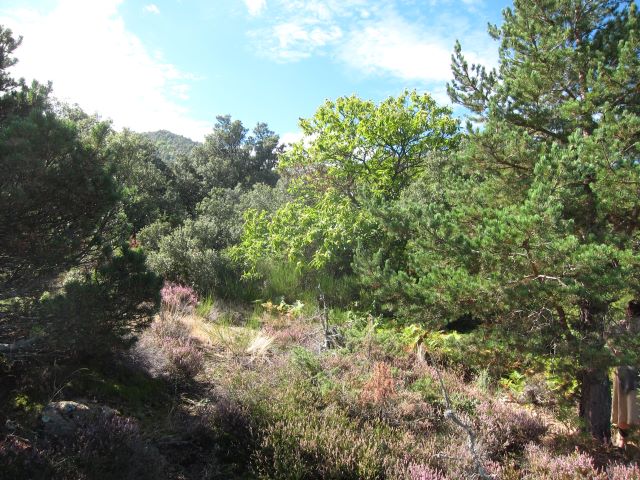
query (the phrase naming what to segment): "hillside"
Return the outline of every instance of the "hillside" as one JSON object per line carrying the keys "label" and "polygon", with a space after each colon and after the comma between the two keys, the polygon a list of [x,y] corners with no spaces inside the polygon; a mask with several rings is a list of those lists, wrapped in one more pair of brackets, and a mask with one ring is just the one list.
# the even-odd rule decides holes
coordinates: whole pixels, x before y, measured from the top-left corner
{"label": "hillside", "polygon": [[167,130],[160,130],[152,132],[145,132],[141,134],[153,141],[157,145],[161,158],[164,162],[169,164],[174,162],[180,155],[188,155],[191,151],[198,143],[188,138],[178,134],[173,133]]}

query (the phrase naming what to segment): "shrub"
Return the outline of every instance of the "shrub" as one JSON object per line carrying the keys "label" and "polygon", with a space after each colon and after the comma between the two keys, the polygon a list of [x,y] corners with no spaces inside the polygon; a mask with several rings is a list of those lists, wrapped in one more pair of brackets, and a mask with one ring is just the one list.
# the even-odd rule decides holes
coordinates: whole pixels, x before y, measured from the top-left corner
{"label": "shrub", "polygon": [[335,411],[327,411],[322,414],[304,414],[300,412],[293,419],[277,421],[266,428],[260,450],[255,457],[257,469],[261,474],[273,478],[283,479],[306,478],[377,479],[384,476],[384,461],[382,431],[380,426],[366,424],[358,428],[350,423],[346,417]]}
{"label": "shrub", "polygon": [[594,465],[593,458],[585,453],[576,452],[570,455],[555,456],[547,450],[533,444],[529,444],[525,450],[525,456],[528,463],[525,469],[524,480],[606,480],[606,475],[597,471]]}
{"label": "shrub", "polygon": [[408,475],[409,473],[409,480],[446,480],[443,474],[438,470],[433,469],[429,466],[412,464],[409,468]]}
{"label": "shrub", "polygon": [[138,331],[150,321],[160,299],[159,293],[161,281],[157,276],[146,269],[145,257],[142,252],[130,249],[125,245],[115,253],[106,255],[103,261],[93,273],[70,279],[65,283],[61,292],[54,296],[44,296],[40,303],[41,313],[49,324],[46,329],[51,341],[56,347],[81,355],[94,355],[110,351],[115,346],[128,343],[132,333]]}
{"label": "shrub", "polygon": [[196,224],[195,221],[190,220],[159,240],[157,251],[150,251],[148,262],[151,268],[163,277],[179,283],[187,283],[193,285],[201,292],[212,292],[217,288],[221,277],[220,273],[225,267],[225,260],[218,249],[212,248],[204,241],[210,235],[205,229],[197,228],[201,223]]}
{"label": "shrub", "polygon": [[313,379],[321,374],[323,370],[322,366],[317,356],[307,349],[300,347],[295,347],[292,351],[292,362],[308,378]]}
{"label": "shrub", "polygon": [[79,479],[106,480],[117,478],[125,480],[166,478],[163,472],[166,461],[142,436],[138,422],[132,418],[119,416],[111,411],[101,411],[82,419],[72,441],[43,437],[32,442],[26,439],[11,435],[0,440],[0,469],[7,478],[15,478],[75,480]]}
{"label": "shrub", "polygon": [[366,402],[377,404],[383,403],[393,396],[396,392],[395,382],[390,368],[388,364],[383,362],[378,362],[374,364],[373,372],[371,378],[364,386],[361,395],[361,399]]}
{"label": "shrub", "polygon": [[640,480],[640,469],[637,464],[631,465],[620,465],[616,465],[610,466],[607,470],[609,480]]}
{"label": "shrub", "polygon": [[4,438],[0,437],[0,471],[8,478],[22,478],[43,479],[52,478],[53,474],[52,468],[44,450],[38,447],[28,440],[15,435],[8,435]]}
{"label": "shrub", "polygon": [[134,355],[152,375],[161,377],[176,381],[182,381],[196,376],[204,367],[204,356],[197,341],[191,337],[189,328],[177,318],[173,317],[159,318],[154,321],[148,330],[144,332],[133,351]]}
{"label": "shrub", "polygon": [[264,298],[271,299],[281,298],[293,301],[304,291],[303,280],[303,276],[298,268],[295,264],[284,261],[279,261],[265,260],[259,263],[258,268],[259,276],[264,279],[261,294]]}
{"label": "shrub", "polygon": [[160,292],[163,306],[172,310],[183,311],[190,311],[194,309],[198,302],[198,297],[195,291],[191,287],[170,282],[165,282]]}
{"label": "shrub", "polygon": [[442,421],[442,410],[435,405],[424,401],[419,393],[403,391],[399,393],[399,398],[394,404],[394,413],[398,420],[403,426],[411,431],[421,435],[434,433]]}
{"label": "shrub", "polygon": [[476,408],[478,429],[480,438],[488,456],[492,459],[498,459],[508,453],[522,451],[527,444],[537,441],[547,430],[546,425],[538,418],[523,409],[499,402],[489,401],[483,401]]}

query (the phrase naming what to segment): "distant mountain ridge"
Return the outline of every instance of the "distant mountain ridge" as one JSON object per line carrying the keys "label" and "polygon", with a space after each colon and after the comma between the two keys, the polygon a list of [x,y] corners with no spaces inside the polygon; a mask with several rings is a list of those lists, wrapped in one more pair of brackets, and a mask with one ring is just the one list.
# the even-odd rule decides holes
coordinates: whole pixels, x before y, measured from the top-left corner
{"label": "distant mountain ridge", "polygon": [[163,161],[168,164],[175,162],[178,157],[182,155],[188,155],[195,146],[199,145],[199,143],[181,135],[165,130],[160,130],[152,132],[145,132],[141,134],[153,141],[157,145],[160,156]]}

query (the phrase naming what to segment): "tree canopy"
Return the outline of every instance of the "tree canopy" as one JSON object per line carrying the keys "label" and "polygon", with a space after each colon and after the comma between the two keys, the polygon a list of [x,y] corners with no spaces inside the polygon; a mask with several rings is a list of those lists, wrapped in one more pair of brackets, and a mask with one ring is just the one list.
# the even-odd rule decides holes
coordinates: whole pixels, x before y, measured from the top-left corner
{"label": "tree canopy", "polygon": [[438,106],[433,98],[427,94],[406,91],[399,96],[386,99],[378,104],[353,96],[325,102],[310,119],[302,119],[299,124],[306,138],[295,144],[281,159],[281,169],[291,174],[299,183],[307,181],[309,188],[321,191],[332,190],[358,204],[358,196],[363,190],[369,195],[379,195],[386,199],[395,199],[408,184],[423,171],[429,159],[435,154],[452,150],[456,146],[458,125],[448,108]]}

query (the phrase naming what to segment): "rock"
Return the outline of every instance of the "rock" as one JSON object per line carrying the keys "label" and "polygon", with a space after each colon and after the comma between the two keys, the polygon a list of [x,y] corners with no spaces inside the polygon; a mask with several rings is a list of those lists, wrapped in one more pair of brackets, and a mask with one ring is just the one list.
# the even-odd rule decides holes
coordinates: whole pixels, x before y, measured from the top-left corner
{"label": "rock", "polygon": [[43,410],[40,418],[46,433],[56,436],[66,436],[74,433],[80,426],[85,425],[93,419],[100,415],[112,416],[118,413],[109,407],[97,405],[88,405],[73,401],[58,401],[47,404]]}

